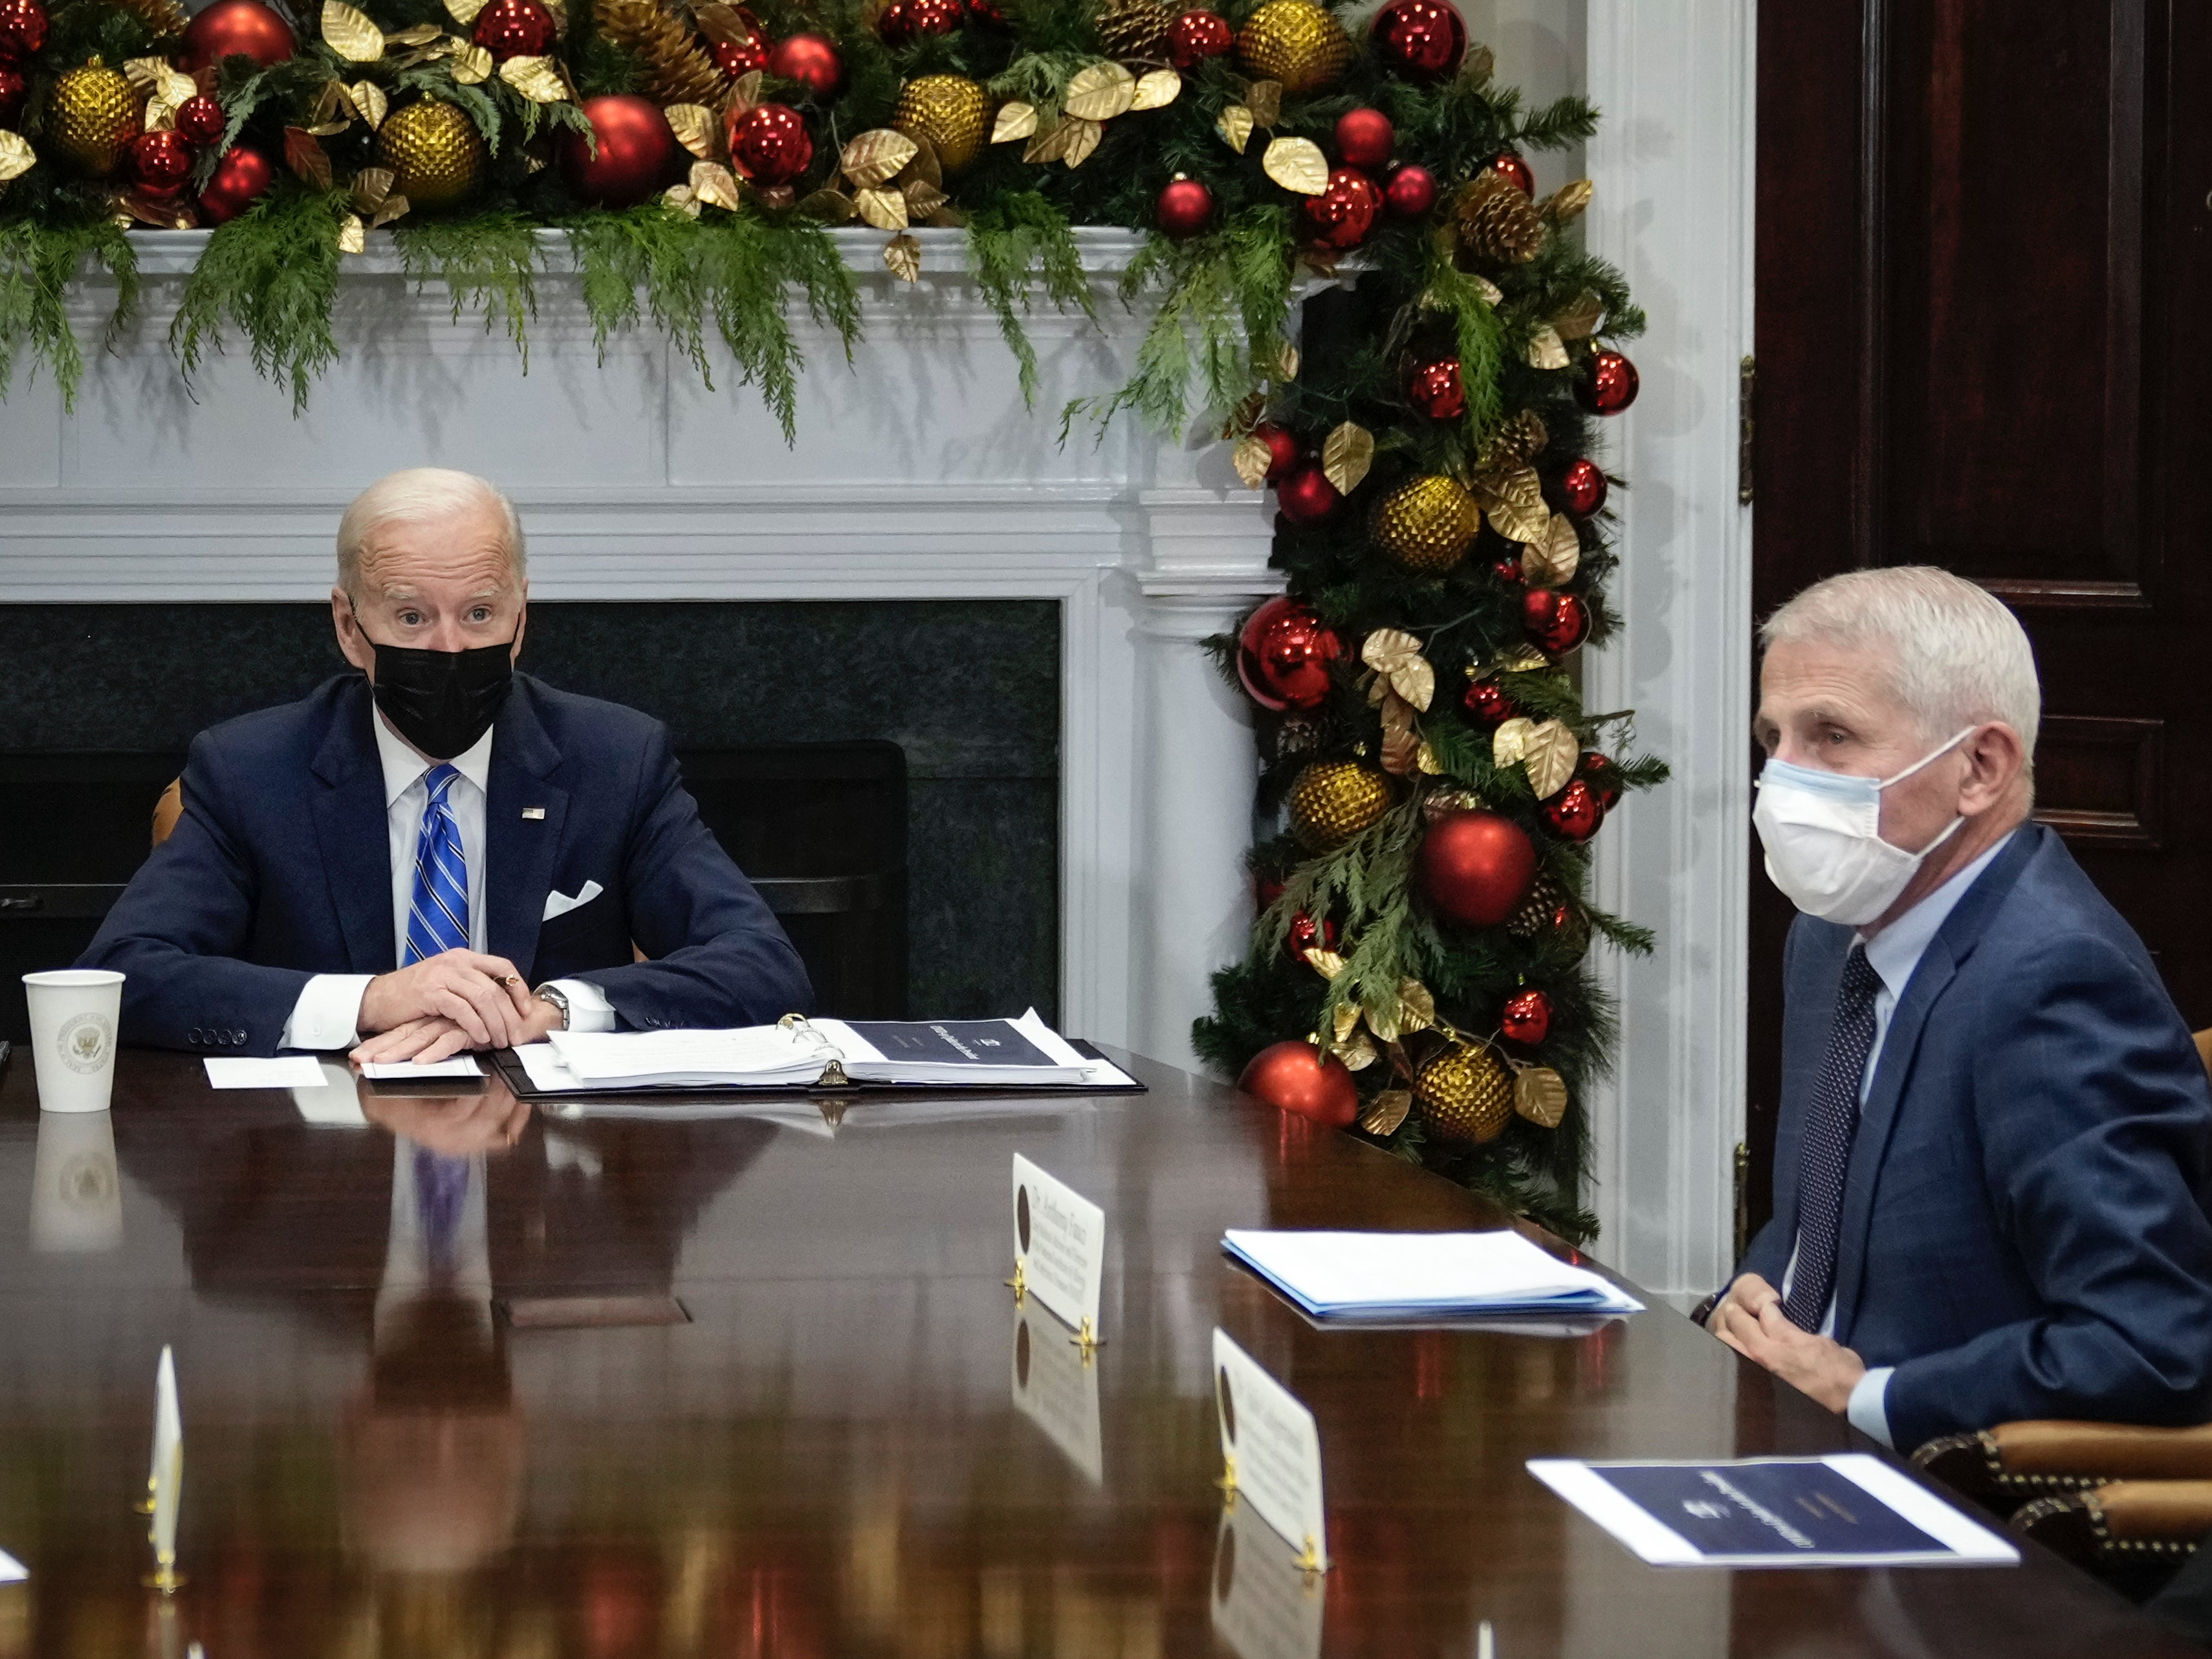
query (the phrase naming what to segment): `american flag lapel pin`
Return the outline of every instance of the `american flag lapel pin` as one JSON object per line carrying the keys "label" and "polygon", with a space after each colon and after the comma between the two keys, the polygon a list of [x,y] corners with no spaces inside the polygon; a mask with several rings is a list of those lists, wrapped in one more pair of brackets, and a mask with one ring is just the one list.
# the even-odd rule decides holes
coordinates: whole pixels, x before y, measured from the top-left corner
{"label": "american flag lapel pin", "polygon": [[521,809],[521,817],[524,820],[535,821],[543,821],[546,816],[546,809],[542,806],[526,806]]}

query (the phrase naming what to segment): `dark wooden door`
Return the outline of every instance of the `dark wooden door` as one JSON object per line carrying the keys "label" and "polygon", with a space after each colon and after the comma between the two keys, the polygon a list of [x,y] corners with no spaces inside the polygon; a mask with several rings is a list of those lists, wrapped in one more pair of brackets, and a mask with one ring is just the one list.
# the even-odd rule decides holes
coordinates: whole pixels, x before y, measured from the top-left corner
{"label": "dark wooden door", "polygon": [[[1795,0],[1762,9],[1759,56],[1754,594],[1760,617],[1819,576],[1869,564],[1936,563],[1980,581],[2016,609],[2035,644],[2046,709],[2037,760],[2038,817],[2060,830],[2094,880],[2142,934],[2192,1027],[2212,1018],[2212,7],[2195,0]],[[1781,1013],[1780,951],[1791,910],[1755,867],[1752,901],[1748,1201],[1754,1225],[1769,1212]]]}

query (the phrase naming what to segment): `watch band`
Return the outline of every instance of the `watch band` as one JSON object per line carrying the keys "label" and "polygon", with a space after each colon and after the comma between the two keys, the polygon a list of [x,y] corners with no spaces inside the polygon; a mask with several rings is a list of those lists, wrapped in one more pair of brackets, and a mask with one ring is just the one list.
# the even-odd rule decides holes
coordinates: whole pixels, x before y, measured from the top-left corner
{"label": "watch band", "polygon": [[569,998],[551,981],[537,987],[533,994],[537,999],[546,1002],[556,1007],[561,1016],[561,1029],[567,1030],[571,1027],[571,1012]]}

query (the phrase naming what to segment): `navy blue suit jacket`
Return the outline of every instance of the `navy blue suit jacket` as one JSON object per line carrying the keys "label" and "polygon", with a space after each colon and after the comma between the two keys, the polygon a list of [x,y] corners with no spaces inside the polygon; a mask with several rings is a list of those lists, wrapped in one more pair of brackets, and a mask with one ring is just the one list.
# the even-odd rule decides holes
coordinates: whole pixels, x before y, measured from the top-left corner
{"label": "navy blue suit jacket", "polygon": [[[303,701],[233,720],[196,738],[183,775],[183,815],[113,907],[80,963],[125,972],[120,1033],[125,1042],[231,1054],[271,1054],[304,985],[316,973],[385,974],[398,967],[385,786],[367,680],[349,673],[327,682]],[[660,723],[619,705],[567,694],[520,674],[496,720],[486,794],[486,948],[515,963],[529,984],[573,977],[599,987],[628,1027],[729,1027],[766,1023],[812,1007],[807,974],[775,916],[699,818]],[[592,879],[605,890],[550,921],[541,921],[549,890],[576,895]],[[651,959],[634,962],[633,940]]]}
{"label": "navy blue suit jacket", "polygon": [[[1941,1434],[2037,1417],[2193,1424],[2212,1415],[2212,1225],[2205,1212],[2212,1109],[2204,1066],[2145,949],[2048,828],[2023,826],[1969,889],[1930,942],[1891,1019],[1852,1150],[1841,1213],[1835,1336],[1871,1367],[1893,1365],[1885,1404],[1893,1442],[1903,1451]],[[1776,1212],[1742,1265],[1779,1287],[1797,1232],[1799,1148],[1853,929],[1801,915],[1788,938],[1783,1091],[1775,1161]]]}

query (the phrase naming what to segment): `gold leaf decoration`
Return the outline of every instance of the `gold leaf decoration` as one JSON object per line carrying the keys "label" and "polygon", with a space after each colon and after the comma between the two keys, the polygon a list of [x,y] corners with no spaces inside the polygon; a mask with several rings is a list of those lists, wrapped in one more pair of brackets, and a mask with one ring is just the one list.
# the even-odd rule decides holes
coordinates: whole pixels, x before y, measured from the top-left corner
{"label": "gold leaf decoration", "polygon": [[1130,109],[1138,112],[1164,107],[1172,103],[1178,98],[1182,88],[1181,74],[1172,69],[1155,69],[1137,78]]}
{"label": "gold leaf decoration", "polygon": [[1337,952],[1320,947],[1310,947],[1303,954],[1304,959],[1326,979],[1332,981],[1345,971],[1346,960]]}
{"label": "gold leaf decoration", "polygon": [[857,190],[854,199],[860,217],[874,228],[902,232],[909,223],[905,195],[901,191],[885,186]]}
{"label": "gold leaf decoration", "polygon": [[445,32],[436,25],[425,23],[410,27],[384,35],[386,48],[395,46],[409,47],[424,46],[441,39]]}
{"label": "gold leaf decoration", "polygon": [[1395,1133],[1409,1114],[1413,1101],[1411,1091],[1404,1089],[1390,1089],[1379,1093],[1358,1120],[1358,1127],[1366,1133],[1381,1138]]}
{"label": "gold leaf decoration", "polygon": [[918,282],[921,266],[921,250],[917,240],[902,230],[890,240],[884,252],[884,262],[896,277],[909,283]]}
{"label": "gold leaf decoration", "polygon": [[1547,532],[1550,512],[1542,497],[1540,481],[1533,468],[1523,465],[1499,472],[1479,474],[1475,480],[1474,492],[1485,514],[1498,532],[1512,540],[1531,544],[1541,541]]}
{"label": "gold leaf decoration", "polygon": [[704,161],[695,162],[690,172],[690,186],[698,203],[733,210],[741,205],[743,196],[735,176],[729,168],[718,163]]}
{"label": "gold leaf decoration", "polygon": [[693,9],[693,16],[702,33],[711,41],[743,46],[749,44],[755,37],[755,31],[736,9],[715,0],[714,3],[699,4]]}
{"label": "gold leaf decoration", "polygon": [[356,83],[349,89],[351,100],[362,119],[374,131],[380,126],[388,112],[389,104],[387,96],[381,88],[365,79]]}
{"label": "gold leaf decoration", "polygon": [[146,57],[125,60],[120,68],[134,92],[143,98],[151,96],[158,88],[162,73],[171,67],[167,59],[158,57]]}
{"label": "gold leaf decoration", "polygon": [[1127,112],[1134,102],[1136,79],[1121,64],[1101,60],[1086,66],[1070,80],[1063,103],[1064,114],[1098,122],[1112,119]]}
{"label": "gold leaf decoration", "polygon": [[1524,716],[1517,716],[1502,722],[1493,732],[1492,749],[1493,767],[1502,770],[1519,763],[1526,753],[1528,737],[1534,726],[1534,721]]}
{"label": "gold leaf decoration", "polygon": [[0,182],[11,180],[29,171],[37,161],[36,154],[28,140],[13,131],[0,130]]}
{"label": "gold leaf decoration", "polygon": [[444,9],[460,27],[466,29],[471,27],[489,0],[444,0]]}
{"label": "gold leaf decoration", "polygon": [[1526,358],[1530,366],[1540,370],[1555,371],[1568,368],[1570,361],[1559,333],[1551,324],[1538,325],[1531,336],[1526,349]]}
{"label": "gold leaf decoration", "polygon": [[364,13],[341,0],[325,0],[319,26],[324,41],[341,58],[353,63],[373,63],[385,56],[385,38],[380,29]]}
{"label": "gold leaf decoration", "polygon": [[1443,762],[1430,742],[1424,740],[1416,750],[1415,763],[1419,772],[1430,776],[1442,776],[1446,769]]}
{"label": "gold leaf decoration", "polygon": [[1495,69],[1495,52],[1486,45],[1476,44],[1470,46],[1462,64],[1457,79],[1460,84],[1471,88],[1479,88],[1487,83],[1492,77]]}
{"label": "gold leaf decoration", "polygon": [[1395,1006],[1386,1008],[1370,1004],[1364,1009],[1366,1021],[1376,1039],[1387,1044],[1398,1042],[1402,1030],[1398,1011]]}
{"label": "gold leaf decoration", "polygon": [[1588,178],[1575,180],[1556,191],[1542,205],[1541,211],[1556,223],[1563,225],[1581,216],[1589,205],[1594,195],[1594,186]]}
{"label": "gold leaf decoration", "polygon": [[376,209],[369,222],[371,228],[380,228],[404,216],[410,210],[410,202],[404,193],[394,191],[386,197]]}
{"label": "gold leaf decoration", "polygon": [[478,84],[489,78],[495,65],[488,49],[469,44],[454,54],[451,72],[455,81],[462,84],[471,85]]}
{"label": "gold leaf decoration", "polygon": [[1420,641],[1409,632],[1389,627],[1371,631],[1362,643],[1361,660],[1385,680],[1395,693],[1416,709],[1426,711],[1432,702],[1435,688],[1434,669],[1423,654]]}
{"label": "gold leaf decoration", "polygon": [[922,179],[908,179],[901,188],[906,198],[909,222],[926,221],[950,199],[942,190]]}
{"label": "gold leaf decoration", "polygon": [[845,146],[840,156],[839,169],[855,189],[865,190],[887,183],[919,153],[919,144],[907,135],[889,128],[878,128],[861,133]]}
{"label": "gold leaf decoration", "polygon": [[996,115],[989,143],[994,144],[1015,142],[1030,137],[1037,129],[1037,112],[1028,103],[1014,100],[1001,105]]}
{"label": "gold leaf decoration", "polygon": [[662,112],[680,145],[699,160],[714,160],[720,153],[722,127],[711,110],[696,104],[678,104],[668,106]]}
{"label": "gold leaf decoration", "polygon": [[319,190],[330,190],[332,181],[331,167],[328,156],[315,137],[297,126],[288,126],[284,131],[286,163],[295,174]]}
{"label": "gold leaf decoration", "polygon": [[1401,980],[1399,991],[1400,1024],[1402,1030],[1409,1032],[1433,1028],[1437,1024],[1433,995],[1420,981],[1408,977]]}
{"label": "gold leaf decoration", "polygon": [[1581,550],[1579,538],[1572,520],[1564,514],[1553,514],[1547,533],[1541,543],[1526,545],[1522,556],[1523,580],[1536,586],[1557,586],[1571,579],[1578,567]]}
{"label": "gold leaf decoration", "polygon": [[740,113],[759,104],[765,77],[761,70],[751,70],[738,77],[723,101],[722,107],[726,115],[733,112]]}
{"label": "gold leaf decoration", "polygon": [[1343,422],[1328,434],[1322,448],[1323,473],[1341,495],[1350,495],[1366,477],[1374,455],[1375,443],[1372,434],[1354,422]]}
{"label": "gold leaf decoration", "polygon": [[1070,130],[1060,157],[1070,170],[1077,168],[1095,152],[1103,137],[1103,127],[1100,122],[1083,118],[1068,118],[1062,125]]}
{"label": "gold leaf decoration", "polygon": [[702,205],[690,185],[684,184],[672,186],[665,191],[662,199],[665,205],[695,220],[700,216]]}
{"label": "gold leaf decoration", "polygon": [[1296,346],[1286,341],[1280,343],[1274,376],[1279,381],[1286,382],[1296,380],[1301,365],[1301,357]]}
{"label": "gold leaf decoration", "polygon": [[1358,1072],[1373,1065],[1380,1056],[1366,1032],[1357,1032],[1347,1042],[1331,1045],[1330,1050],[1350,1071]]}
{"label": "gold leaf decoration", "polygon": [[518,56],[507,59],[499,65],[499,77],[533,103],[548,104],[567,101],[569,89],[554,59],[543,56]]}
{"label": "gold leaf decoration", "polygon": [[1540,799],[1547,798],[1563,789],[1572,777],[1580,755],[1579,741],[1573,731],[1557,720],[1548,720],[1533,726],[1525,737],[1521,761],[1534,793]]}
{"label": "gold leaf decoration", "polygon": [[337,245],[342,253],[358,254],[366,252],[367,226],[357,214],[348,212],[340,221],[337,236]]}
{"label": "gold leaf decoration", "polygon": [[1595,333],[1604,315],[1604,303],[1594,290],[1583,289],[1573,301],[1553,317],[1553,325],[1562,340],[1577,340],[1589,337]]}
{"label": "gold leaf decoration", "polygon": [[1236,154],[1244,154],[1254,127],[1253,112],[1244,105],[1232,104],[1224,107],[1217,119],[1216,131]]}
{"label": "gold leaf decoration", "polygon": [[1232,464],[1240,478],[1248,488],[1257,489],[1261,487],[1272,462],[1272,452],[1265,441],[1255,435],[1247,434],[1237,443],[1232,456]]}
{"label": "gold leaf decoration", "polygon": [[1381,700],[1381,762],[1384,771],[1396,776],[1407,776],[1415,769],[1419,739],[1413,726],[1413,712],[1410,705],[1394,690],[1386,690]]}
{"label": "gold leaf decoration", "polygon": [[1360,1007],[1348,1001],[1337,1004],[1332,1014],[1332,1024],[1335,1042],[1341,1043],[1346,1041],[1358,1024],[1362,1016]]}
{"label": "gold leaf decoration", "polygon": [[1514,1085],[1514,1109],[1520,1116],[1547,1128],[1557,1128],[1564,1117],[1569,1099],[1567,1087],[1559,1074],[1551,1068],[1530,1066],[1520,1071]]}
{"label": "gold leaf decoration", "polygon": [[1313,140],[1299,137],[1279,137],[1271,141],[1262,156],[1262,170],[1269,179],[1283,188],[1303,195],[1319,196],[1326,191],[1330,173],[1325,155]]}
{"label": "gold leaf decoration", "polygon": [[796,203],[794,210],[805,216],[824,223],[837,224],[848,222],[858,216],[857,206],[851,198],[841,191],[827,187],[815,191]]}
{"label": "gold leaf decoration", "polygon": [[1244,104],[1250,110],[1255,124],[1263,129],[1272,129],[1279,121],[1283,88],[1279,82],[1264,79],[1249,83],[1245,90]]}
{"label": "gold leaf decoration", "polygon": [[374,214],[389,198],[396,177],[392,171],[381,166],[362,168],[354,177],[350,194],[353,205],[356,212]]}

